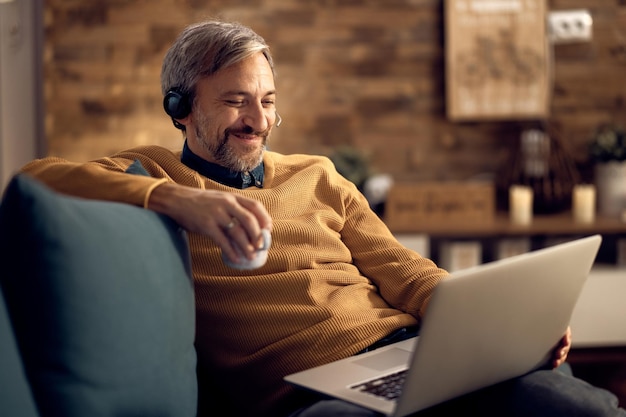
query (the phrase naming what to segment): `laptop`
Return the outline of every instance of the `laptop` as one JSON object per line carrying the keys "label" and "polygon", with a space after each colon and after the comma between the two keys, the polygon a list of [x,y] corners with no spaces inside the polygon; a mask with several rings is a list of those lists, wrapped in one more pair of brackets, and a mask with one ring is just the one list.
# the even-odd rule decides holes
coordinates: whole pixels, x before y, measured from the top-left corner
{"label": "laptop", "polygon": [[[566,332],[572,313],[599,249],[602,236],[595,235],[454,272],[437,286],[432,296],[418,336],[365,353],[286,376],[285,380],[292,384],[348,401],[390,416],[401,417],[499,382],[548,366],[554,348]],[[371,381],[381,377],[404,380],[400,392],[380,396],[382,384]]]}

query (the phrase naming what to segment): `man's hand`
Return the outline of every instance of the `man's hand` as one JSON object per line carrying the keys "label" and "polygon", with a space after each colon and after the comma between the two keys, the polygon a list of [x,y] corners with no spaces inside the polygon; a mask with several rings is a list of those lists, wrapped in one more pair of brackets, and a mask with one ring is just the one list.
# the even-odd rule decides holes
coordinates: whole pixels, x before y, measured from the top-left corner
{"label": "man's hand", "polygon": [[269,214],[260,202],[233,193],[209,190],[203,190],[171,183],[165,183],[153,189],[148,202],[148,208],[157,212],[170,216],[188,231],[203,234],[209,236],[233,262],[237,262],[238,256],[233,245],[237,246],[247,259],[253,259],[258,248],[263,244],[261,229],[267,229],[271,231],[272,221]]}
{"label": "man's hand", "polygon": [[572,344],[572,336],[571,329],[572,328],[568,327],[565,334],[559,342],[553,352],[552,364],[553,368],[556,368],[566,362],[566,360]]}

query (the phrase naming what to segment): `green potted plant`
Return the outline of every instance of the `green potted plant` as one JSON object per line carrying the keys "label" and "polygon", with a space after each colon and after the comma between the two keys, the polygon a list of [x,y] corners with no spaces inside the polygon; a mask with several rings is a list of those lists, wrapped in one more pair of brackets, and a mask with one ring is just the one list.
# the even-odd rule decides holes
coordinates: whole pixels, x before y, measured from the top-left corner
{"label": "green potted plant", "polygon": [[593,163],[598,200],[598,211],[602,216],[623,218],[626,210],[626,131],[621,126],[614,124],[603,124],[597,128],[593,135],[590,147],[590,158]]}

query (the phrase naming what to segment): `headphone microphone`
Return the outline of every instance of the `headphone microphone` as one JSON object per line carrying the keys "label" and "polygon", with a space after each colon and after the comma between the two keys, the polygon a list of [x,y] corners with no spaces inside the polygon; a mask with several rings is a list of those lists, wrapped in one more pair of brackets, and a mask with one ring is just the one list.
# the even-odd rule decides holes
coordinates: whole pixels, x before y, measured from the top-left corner
{"label": "headphone microphone", "polygon": [[279,127],[281,125],[282,121],[282,119],[280,115],[276,112],[276,116],[277,120],[275,124],[276,127]]}

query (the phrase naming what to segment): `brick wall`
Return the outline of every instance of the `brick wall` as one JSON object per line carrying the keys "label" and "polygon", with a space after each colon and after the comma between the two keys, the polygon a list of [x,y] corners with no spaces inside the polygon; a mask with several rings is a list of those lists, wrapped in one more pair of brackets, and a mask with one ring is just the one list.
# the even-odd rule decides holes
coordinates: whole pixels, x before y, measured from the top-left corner
{"label": "brick wall", "polygon": [[[350,145],[363,151],[375,171],[391,173],[400,179],[464,179],[483,173],[495,173],[503,166],[523,127],[534,126],[536,122],[492,122],[450,123],[445,117],[443,0],[101,0],[95,1],[45,0],[45,68],[46,130],[49,153],[83,161],[129,147],[149,143],[179,149],[183,140],[162,110],[159,76],[161,60],[170,42],[186,24],[213,16],[236,20],[251,26],[271,44],[277,63],[278,106],[284,122],[272,137],[271,149],[287,153],[302,152],[328,155],[341,146]],[[585,173],[586,148],[591,132],[601,122],[616,121],[626,125],[626,0],[548,0],[549,9],[588,8],[594,17],[594,40],[588,44],[555,46],[555,83],[550,124],[559,128],[561,140]]]}

